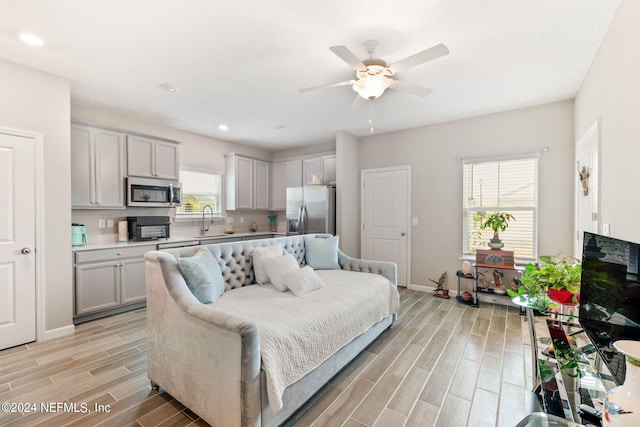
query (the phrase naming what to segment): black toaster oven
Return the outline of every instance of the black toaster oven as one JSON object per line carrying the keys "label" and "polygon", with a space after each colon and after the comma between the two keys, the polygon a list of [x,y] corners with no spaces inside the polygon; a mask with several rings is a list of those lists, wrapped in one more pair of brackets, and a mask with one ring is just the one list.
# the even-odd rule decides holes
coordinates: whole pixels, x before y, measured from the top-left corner
{"label": "black toaster oven", "polygon": [[170,216],[133,216],[128,218],[127,216],[128,226],[129,241],[144,241],[151,240],[168,239],[170,236]]}

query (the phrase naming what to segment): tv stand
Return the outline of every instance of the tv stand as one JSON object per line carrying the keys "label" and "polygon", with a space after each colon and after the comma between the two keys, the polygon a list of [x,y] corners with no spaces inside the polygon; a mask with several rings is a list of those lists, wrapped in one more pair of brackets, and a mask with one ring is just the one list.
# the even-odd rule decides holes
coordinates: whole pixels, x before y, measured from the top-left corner
{"label": "tv stand", "polygon": [[541,407],[545,413],[560,417],[568,421],[590,426],[600,426],[600,416],[603,401],[608,391],[617,386],[613,377],[578,322],[576,306],[561,306],[551,309],[547,312],[537,312],[517,297],[512,300],[526,309],[526,319],[530,328],[533,390],[536,394]]}

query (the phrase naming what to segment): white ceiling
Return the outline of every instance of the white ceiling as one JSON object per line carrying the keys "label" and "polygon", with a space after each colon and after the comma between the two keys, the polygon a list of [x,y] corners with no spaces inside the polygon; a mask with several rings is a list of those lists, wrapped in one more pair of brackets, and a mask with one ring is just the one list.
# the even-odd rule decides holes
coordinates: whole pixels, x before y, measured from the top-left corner
{"label": "white ceiling", "polygon": [[[357,136],[369,135],[368,117],[371,112],[375,134],[571,98],[575,96],[617,8],[619,0],[339,0],[215,0],[0,0],[0,58],[69,79],[73,103],[102,106],[180,129],[275,150],[335,140],[335,130],[343,129]],[[368,107],[350,110],[356,92],[347,86],[301,94],[297,89],[353,79],[353,71],[327,48],[344,44],[363,60],[367,55],[362,43],[372,38],[380,42],[375,56],[392,63],[441,42],[447,45],[451,54],[400,73],[398,79],[435,89],[426,99],[390,90]],[[20,32],[34,33],[46,41],[41,48],[29,47],[17,39]],[[180,89],[173,94],[160,89],[165,82]],[[231,126],[226,133],[217,128],[221,122]]]}

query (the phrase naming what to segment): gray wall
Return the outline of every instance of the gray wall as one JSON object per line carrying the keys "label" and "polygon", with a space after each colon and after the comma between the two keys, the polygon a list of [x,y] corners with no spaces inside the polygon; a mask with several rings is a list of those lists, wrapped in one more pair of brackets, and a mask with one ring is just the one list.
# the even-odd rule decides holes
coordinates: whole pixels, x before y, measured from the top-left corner
{"label": "gray wall", "polygon": [[[70,174],[70,89],[68,81],[42,72],[0,60],[0,126],[39,133],[43,134],[43,149],[44,205],[41,214],[43,218],[43,247],[37,248],[38,255],[43,262],[43,271],[38,271],[43,289],[42,301],[44,306],[38,306],[38,323],[43,326],[44,338],[52,338],[59,335],[73,332],[72,315],[72,305],[73,299],[71,265],[71,213],[69,207],[71,203]],[[24,188],[23,190],[32,193],[34,188]]]}
{"label": "gray wall", "polygon": [[359,142],[356,137],[344,131],[337,131],[336,136],[336,212],[337,222],[336,227],[337,233],[340,237],[340,247],[342,251],[351,256],[360,256],[360,191]]}
{"label": "gray wall", "polygon": [[640,2],[633,0],[623,0],[617,12],[575,100],[575,133],[577,141],[595,121],[600,120],[600,180],[599,185],[600,223],[610,223],[610,235],[621,239],[640,242],[640,197],[638,197],[638,183],[640,183],[640,127],[639,123],[640,105],[640,50],[633,41],[640,39],[640,28],[637,23],[640,12]]}
{"label": "gray wall", "polygon": [[431,285],[427,278],[437,279],[443,271],[448,270],[450,288],[455,286],[455,272],[459,269],[462,247],[462,164],[456,157],[467,158],[533,152],[549,147],[549,151],[541,154],[539,165],[539,254],[572,254],[574,170],[573,159],[573,101],[565,101],[549,104],[368,137],[359,139],[359,168],[365,169],[404,165],[412,165],[412,217],[418,217],[419,225],[412,227],[411,268],[411,284]]}

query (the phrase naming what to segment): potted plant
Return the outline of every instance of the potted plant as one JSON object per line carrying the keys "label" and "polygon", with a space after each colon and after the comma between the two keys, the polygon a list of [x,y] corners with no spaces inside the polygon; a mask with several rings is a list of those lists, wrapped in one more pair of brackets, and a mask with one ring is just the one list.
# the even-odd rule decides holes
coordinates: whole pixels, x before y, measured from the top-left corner
{"label": "potted plant", "polygon": [[508,294],[512,296],[517,296],[525,294],[539,299],[542,301],[550,299],[563,304],[574,303],[578,303],[578,293],[580,289],[581,269],[581,264],[572,258],[563,257],[558,254],[549,256],[540,256],[541,264],[537,266],[533,264],[527,264],[520,280],[522,284],[517,293],[512,291]]}
{"label": "potted plant", "polygon": [[504,245],[499,237],[499,232],[504,232],[508,228],[510,220],[515,220],[514,216],[505,212],[491,212],[482,218],[481,229],[491,228],[494,233],[493,238],[490,239],[489,246],[493,249],[501,249]]}

